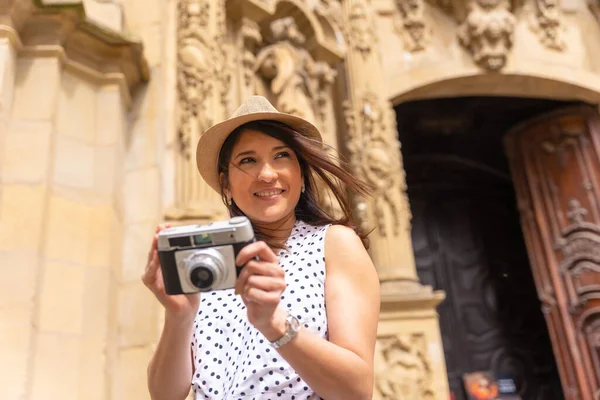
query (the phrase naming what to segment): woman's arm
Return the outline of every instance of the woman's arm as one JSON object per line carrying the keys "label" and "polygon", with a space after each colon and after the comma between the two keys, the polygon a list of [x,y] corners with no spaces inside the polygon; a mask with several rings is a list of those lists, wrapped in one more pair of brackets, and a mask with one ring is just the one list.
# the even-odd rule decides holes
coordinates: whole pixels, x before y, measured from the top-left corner
{"label": "woman's arm", "polygon": [[171,296],[166,293],[158,256],[157,243],[158,232],[169,225],[159,225],[154,235],[148,256],[148,261],[141,280],[150,289],[165,309],[165,320],[163,330],[157,347],[148,366],[148,387],[151,399],[156,400],[182,400],[186,398],[190,390],[193,368],[193,360],[190,355],[191,351],[190,344],[194,320],[199,308],[200,300],[200,294],[182,295]]}
{"label": "woman's arm", "polygon": [[[318,395],[328,400],[368,400],[372,398],[374,375],[373,361],[380,304],[378,275],[372,262],[360,240],[353,230],[344,226],[333,225],[327,230],[325,240],[326,280],[325,289],[329,342],[302,328],[292,341],[278,349],[279,353]],[[286,329],[285,317],[287,313],[278,307],[271,315],[270,323],[257,327],[269,341],[273,341],[283,336]],[[271,298],[269,289],[278,287],[274,284],[260,283],[256,278],[251,286],[255,288],[262,287],[264,299]],[[252,274],[267,274],[265,269],[261,270],[253,263],[249,263],[252,267],[244,274],[243,281],[248,271]],[[240,287],[244,288],[246,282],[240,282]],[[258,294],[251,296],[258,298]]]}
{"label": "woman's arm", "polygon": [[190,342],[194,318],[179,318],[166,314],[162,333],[155,351],[148,366],[148,387],[151,400],[185,400],[190,390],[193,371],[193,361],[191,354]]}

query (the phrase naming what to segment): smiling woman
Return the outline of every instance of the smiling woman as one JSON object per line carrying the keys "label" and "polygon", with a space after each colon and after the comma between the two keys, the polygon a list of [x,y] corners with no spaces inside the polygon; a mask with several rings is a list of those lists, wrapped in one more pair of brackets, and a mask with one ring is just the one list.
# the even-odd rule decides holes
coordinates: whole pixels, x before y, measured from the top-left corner
{"label": "smiling woman", "polygon": [[[165,308],[165,321],[162,335],[148,368],[148,386],[152,399],[185,399],[191,385],[197,399],[291,399],[364,400],[371,399],[373,390],[373,359],[379,310],[379,284],[376,271],[367,253],[368,239],[354,224],[346,193],[348,189],[368,195],[368,187],[345,170],[340,160],[332,160],[324,148],[318,130],[304,119],[278,112],[264,97],[253,96],[239,108],[233,117],[212,127],[203,134],[198,144],[197,161],[199,171],[206,182],[221,195],[232,216],[246,216],[252,222],[258,241],[243,248],[236,257],[236,264],[243,267],[234,288],[190,295],[169,296],[165,293],[156,252],[156,235],[153,242],[143,280]],[[317,188],[321,186],[319,180],[331,190],[343,213],[341,219],[330,216],[319,206]]]}

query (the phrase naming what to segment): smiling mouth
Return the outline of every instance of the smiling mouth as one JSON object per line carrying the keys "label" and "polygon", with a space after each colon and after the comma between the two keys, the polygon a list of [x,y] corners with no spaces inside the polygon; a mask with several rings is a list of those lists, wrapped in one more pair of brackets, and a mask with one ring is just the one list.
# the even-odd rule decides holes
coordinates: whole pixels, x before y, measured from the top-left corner
{"label": "smiling mouth", "polygon": [[283,193],[285,191],[281,189],[276,189],[278,190],[271,190],[258,192],[254,193],[255,196],[260,197],[269,197],[279,195]]}

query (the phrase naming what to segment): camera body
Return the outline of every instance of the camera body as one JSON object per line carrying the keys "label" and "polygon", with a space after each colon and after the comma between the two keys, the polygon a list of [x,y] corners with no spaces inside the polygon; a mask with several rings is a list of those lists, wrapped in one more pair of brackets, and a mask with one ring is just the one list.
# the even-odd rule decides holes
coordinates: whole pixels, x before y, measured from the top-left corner
{"label": "camera body", "polygon": [[166,293],[170,295],[195,293],[223,289],[233,288],[242,268],[236,266],[235,261],[237,255],[242,248],[255,241],[254,231],[248,218],[241,216],[227,220],[201,225],[189,225],[170,228],[160,231],[158,235],[158,252]]}

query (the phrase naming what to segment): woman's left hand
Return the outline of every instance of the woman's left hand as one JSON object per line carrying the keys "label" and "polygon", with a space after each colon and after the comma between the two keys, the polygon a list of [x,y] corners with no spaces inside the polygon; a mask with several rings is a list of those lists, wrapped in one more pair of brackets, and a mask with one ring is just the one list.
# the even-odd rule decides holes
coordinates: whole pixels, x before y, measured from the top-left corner
{"label": "woman's left hand", "polygon": [[279,339],[285,331],[285,321],[286,313],[277,308],[282,294],[286,287],[284,270],[280,267],[278,258],[269,246],[263,240],[246,246],[237,254],[236,265],[245,265],[236,282],[235,293],[240,294],[246,307],[249,322],[265,336],[268,340],[273,341]]}

